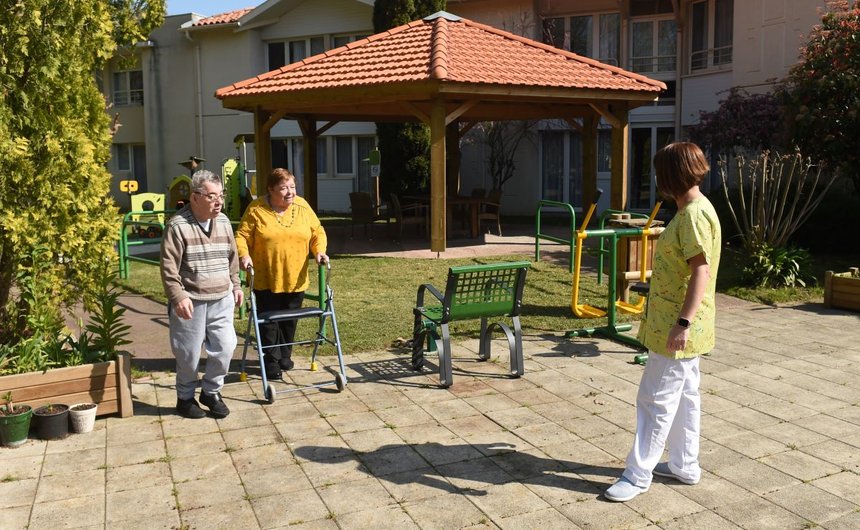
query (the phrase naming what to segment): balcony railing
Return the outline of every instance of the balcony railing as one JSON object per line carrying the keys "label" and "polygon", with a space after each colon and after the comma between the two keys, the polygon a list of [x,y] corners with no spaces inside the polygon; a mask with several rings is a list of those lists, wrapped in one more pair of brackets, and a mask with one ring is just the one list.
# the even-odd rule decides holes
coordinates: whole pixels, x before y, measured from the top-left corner
{"label": "balcony railing", "polygon": [[733,45],[725,46],[695,51],[691,53],[690,69],[693,71],[711,68],[717,68],[728,65],[732,63]]}

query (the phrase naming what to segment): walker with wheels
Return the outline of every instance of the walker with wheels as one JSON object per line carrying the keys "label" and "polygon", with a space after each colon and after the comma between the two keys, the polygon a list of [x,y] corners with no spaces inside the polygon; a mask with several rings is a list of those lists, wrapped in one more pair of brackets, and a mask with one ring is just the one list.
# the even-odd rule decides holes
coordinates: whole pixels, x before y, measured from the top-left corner
{"label": "walker with wheels", "polygon": [[[348,384],[334,305],[334,294],[328,280],[331,266],[327,263],[318,267],[319,279],[318,294],[307,293],[306,298],[319,301],[318,307],[304,307],[292,310],[279,310],[258,312],[254,292],[254,267],[248,267],[250,310],[242,358],[240,380],[248,380],[245,369],[248,347],[253,341],[256,348],[260,365],[264,396],[269,404],[274,403],[276,395],[305,389],[335,386],[340,393]],[[338,371],[334,372],[334,381],[291,387],[279,390],[275,388],[263,368],[267,349],[283,346],[314,344],[310,367],[311,372],[317,370],[316,356],[321,343],[327,343],[335,346],[338,362]],[[318,328],[313,339],[295,341],[263,346],[260,338],[260,325],[290,320],[298,320],[316,317],[318,321]],[[330,319],[334,340],[328,339],[326,331],[326,321]],[[250,334],[253,325],[254,335]]]}

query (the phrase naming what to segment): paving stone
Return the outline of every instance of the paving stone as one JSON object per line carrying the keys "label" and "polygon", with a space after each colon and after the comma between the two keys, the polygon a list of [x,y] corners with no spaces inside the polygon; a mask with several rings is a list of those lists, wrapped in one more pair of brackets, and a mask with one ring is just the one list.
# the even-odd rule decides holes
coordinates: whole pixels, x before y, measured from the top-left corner
{"label": "paving stone", "polygon": [[504,430],[504,428],[483,414],[474,415],[445,421],[445,426],[457,435],[462,437],[476,434],[500,432]]}
{"label": "paving stone", "polygon": [[418,444],[412,444],[411,447],[427,462],[432,465],[437,466],[481,458],[483,458],[483,454],[471,445],[461,440],[454,439],[443,443],[430,442]]}
{"label": "paving stone", "polygon": [[811,484],[800,484],[778,490],[765,495],[766,499],[808,520],[820,525],[825,525],[830,520],[849,514],[857,509],[857,505],[821,489]]}
{"label": "paving stone", "polygon": [[525,451],[534,447],[523,439],[510,432],[501,432],[497,433],[484,433],[472,435],[463,439],[470,444],[476,449],[485,455],[492,455],[515,451]]}
{"label": "paving stone", "polygon": [[394,429],[382,427],[374,429],[342,434],[341,437],[352,449],[358,452],[368,452],[403,445],[403,440],[396,434]]}
{"label": "paving stone", "polygon": [[319,487],[338,483],[346,481],[352,481],[364,479],[371,474],[363,464],[362,464],[357,455],[351,454],[329,460],[309,461],[311,462],[300,461],[300,465],[311,483],[315,487]]}
{"label": "paving stone", "polygon": [[406,442],[413,445],[424,443],[436,443],[447,444],[453,441],[459,442],[462,439],[445,427],[436,423],[431,418],[431,423],[420,424],[403,427],[396,427],[395,432]]}
{"label": "paving stone", "polygon": [[420,406],[433,418],[437,421],[442,422],[449,420],[476,415],[478,411],[472,407],[464,399],[451,399],[449,400],[436,401],[428,403],[419,403]]}
{"label": "paving stone", "polygon": [[326,419],[335,431],[340,434],[383,428],[386,424],[373,412],[369,411],[328,417]]}
{"label": "paving stone", "polygon": [[457,487],[464,490],[468,490],[469,494],[483,495],[488,486],[494,484],[502,484],[512,481],[513,477],[494,462],[487,458],[483,458],[439,466],[436,468],[440,474]]}
{"label": "paving stone", "polygon": [[106,460],[106,452],[104,447],[67,452],[47,454],[44,459],[42,470],[42,476],[59,475],[73,473],[85,469],[85,470],[104,468]]}
{"label": "paving stone", "polygon": [[705,510],[696,513],[674,519],[668,522],[660,522],[659,527],[666,530],[685,530],[693,528],[699,529],[718,530],[736,530],[742,528],[709,510]]}
{"label": "paving stone", "polygon": [[790,448],[804,447],[828,440],[826,436],[791,423],[780,423],[782,424],[773,425],[762,428],[755,431],[770,438],[783,443]]}
{"label": "paving stone", "polygon": [[167,452],[171,458],[178,458],[222,453],[227,447],[221,432],[213,432],[189,437],[170,438],[165,441],[167,448]]}
{"label": "paving stone", "polygon": [[751,497],[742,501],[722,506],[715,509],[716,514],[745,529],[756,530],[780,530],[809,528],[809,522],[789,511],[761,497]]}
{"label": "paving stone", "polygon": [[141,517],[113,522],[109,521],[105,524],[104,528],[108,530],[174,530],[181,528],[181,524],[178,510],[173,509],[162,513],[149,513],[145,517]]}
{"label": "paving stone", "polygon": [[491,456],[489,458],[513,477],[518,480],[527,480],[534,477],[539,477],[545,474],[559,473],[567,470],[561,463],[550,457],[538,449],[531,449],[531,450],[512,452]]}
{"label": "paving stone", "polygon": [[860,475],[847,471],[838,473],[812,481],[811,484],[838,497],[854,503],[860,505]]}
{"label": "paving stone", "polygon": [[251,471],[276,466],[293,464],[297,463],[290,450],[285,444],[271,444],[267,445],[259,446],[236,450],[229,453],[235,467],[240,474],[245,474]]}
{"label": "paving stone", "polygon": [[[704,507],[665,484],[658,482],[652,482],[649,491],[638,496],[626,504],[636,511],[642,514],[645,518],[658,524],[703,511]],[[659,502],[653,500],[658,498]]]}
{"label": "paving stone", "polygon": [[388,426],[399,428],[430,423],[435,421],[424,409],[417,405],[412,403],[404,406],[398,406],[390,408],[374,411],[377,416]]}
{"label": "paving stone", "polygon": [[336,433],[330,424],[325,418],[316,417],[293,421],[277,423],[275,425],[282,438],[288,442],[288,443],[307,439],[313,439]]}
{"label": "paving stone", "polygon": [[[41,473],[42,466],[45,459],[45,455],[23,455],[17,458],[0,458],[0,478],[4,481],[18,481],[29,478],[38,478]],[[0,457],[8,455],[4,452],[1,452]]]}
{"label": "paving stone", "polygon": [[183,516],[187,513],[201,508],[214,507],[223,510],[223,505],[229,502],[232,507],[237,501],[243,500],[246,494],[236,473],[229,475],[221,475],[216,481],[210,478],[191,481],[176,484],[178,504]]}
{"label": "paving stone", "polygon": [[455,376],[454,382],[448,390],[452,395],[462,399],[479,396],[492,394],[496,393],[496,390],[485,382],[481,380],[474,379],[456,378]]}
{"label": "paving stone", "polygon": [[105,469],[97,469],[59,475],[43,476],[39,481],[35,499],[35,503],[43,503],[78,497],[87,497],[95,495],[105,495]]}
{"label": "paving stone", "polygon": [[209,418],[193,420],[175,416],[164,418],[161,424],[165,439],[168,439],[219,432],[219,427],[217,421],[213,418]]}
{"label": "paving stone", "polygon": [[314,404],[302,398],[300,401],[296,400],[288,404],[277,402],[273,405],[263,408],[263,409],[273,423],[294,422],[307,419],[319,418],[319,412]]}
{"label": "paving stone", "polygon": [[225,431],[270,425],[271,421],[266,411],[258,406],[253,405],[253,408],[246,410],[235,410],[233,407],[235,400],[230,400],[224,399],[225,403],[230,407],[231,411],[230,415],[225,418],[216,420],[220,430]]}
{"label": "paving stone", "polygon": [[745,489],[761,495],[799,483],[798,479],[754,460],[744,459],[744,461],[713,471],[719,476]]}
{"label": "paving stone", "polygon": [[105,519],[105,498],[103,493],[73,498],[69,498],[47,502],[38,502],[33,505],[29,526],[30,529],[46,529],[92,527],[97,528],[103,527]]}
{"label": "paving stone", "polygon": [[718,443],[728,448],[741,454],[754,459],[758,459],[785,452],[788,448],[782,443],[754,432],[749,431],[745,431],[734,436],[723,438]]}
{"label": "paving stone", "polygon": [[339,525],[344,528],[380,528],[417,529],[419,528],[406,512],[399,506],[390,506],[383,508],[377,508],[352,512],[337,516],[335,519]]}
{"label": "paving stone", "polygon": [[274,444],[279,445],[284,443],[284,439],[276,426],[270,424],[261,426],[231,431],[226,431],[222,433],[226,446],[232,450],[244,449],[264,445]]}
{"label": "paving stone", "polygon": [[860,432],[860,425],[848,422],[826,414],[820,414],[800,419],[792,422],[800,426],[836,439],[851,435]]}
{"label": "paving stone", "polygon": [[172,473],[173,481],[179,483],[207,478],[211,480],[216,480],[225,474],[231,474],[236,472],[230,454],[226,452],[176,458],[170,459],[170,468]]}
{"label": "paving stone", "polygon": [[361,454],[358,456],[366,468],[375,476],[380,477],[388,474],[401,472],[426,467],[427,461],[411,447],[407,445],[396,446]]}
{"label": "paving stone", "polygon": [[838,473],[842,471],[841,467],[814,457],[798,450],[792,450],[759,459],[759,461],[772,467],[806,482],[819,478]]}
{"label": "paving stone", "polygon": [[314,489],[303,489],[284,494],[251,499],[251,504],[261,528],[337,528],[336,524],[333,519],[327,519],[330,512]]}
{"label": "paving stone", "polygon": [[513,433],[527,442],[536,447],[541,447],[552,444],[561,443],[572,443],[580,438],[561,425],[550,422],[546,423],[536,424],[530,425],[514,430]]}
{"label": "paving stone", "polygon": [[854,510],[854,512],[830,521],[826,525],[827,530],[853,530],[860,527],[860,512]]}
{"label": "paving stone", "polygon": [[171,484],[109,493],[106,496],[106,521],[109,523],[146,518],[148,514],[164,514],[176,509],[176,502]]}
{"label": "paving stone", "polygon": [[384,487],[380,484],[379,480],[373,477],[358,479],[324,486],[318,488],[318,493],[330,511],[339,516],[348,513],[363,510],[385,507],[391,505],[396,505],[395,501]]}
{"label": "paving stone", "polygon": [[27,530],[30,516],[32,499],[26,505],[14,507],[10,507],[2,506],[3,520],[4,527],[8,530]]}
{"label": "paving stone", "polygon": [[402,505],[412,519],[422,528],[446,529],[451,528],[464,528],[472,525],[485,524],[489,522],[489,517],[477,508],[466,498],[458,495],[445,499],[444,509],[440,509],[439,500],[434,498],[417,501],[409,501]]}
{"label": "paving stone", "polygon": [[700,482],[695,486],[686,485],[670,478],[654,476],[654,482],[662,483],[671,489],[692,500],[703,507],[711,510],[717,507],[741,501],[749,497],[749,491],[704,470]]}
{"label": "paving stone", "polygon": [[860,453],[855,446],[849,445],[837,440],[830,440],[823,442],[802,447],[803,452],[840,466],[844,469],[856,472],[860,472]]}
{"label": "paving stone", "polygon": [[5,511],[14,507],[25,506],[30,507],[34,502],[39,481],[35,478],[12,480],[0,482],[0,510]]}
{"label": "paving stone", "polygon": [[[380,482],[396,502],[401,503],[408,502],[460,493],[459,489],[432,467],[427,467],[399,473],[393,473],[380,478]],[[444,501],[440,498],[439,502],[447,502],[449,497],[444,497]]]}
{"label": "paving stone", "polygon": [[110,445],[116,445],[146,442],[163,439],[163,435],[161,422],[150,419],[149,421],[132,423],[109,423],[107,430],[107,443]]}
{"label": "paving stone", "polygon": [[60,440],[53,440],[49,442],[41,442],[46,445],[41,446],[45,454],[49,455],[91,449],[104,449],[107,431],[106,428],[107,422],[103,419],[101,420],[96,420],[93,430],[89,433],[75,434]]}
{"label": "paving stone", "polygon": [[167,458],[167,449],[163,440],[152,441],[116,446],[108,445],[106,463],[108,467],[115,467],[149,462],[153,462]]}
{"label": "paving stone", "polygon": [[568,518],[579,528],[590,530],[619,529],[623,528],[634,529],[646,528],[650,522],[625,503],[615,503],[604,500],[601,495],[581,502],[575,502],[563,505],[555,508],[561,513]]}
{"label": "paving stone", "polygon": [[114,493],[128,490],[160,486],[172,486],[173,482],[170,466],[167,462],[154,462],[147,464],[139,464],[108,468],[106,472],[106,493]]}
{"label": "paving stone", "polygon": [[223,505],[209,506],[187,510],[183,508],[180,513],[183,526],[194,529],[200,528],[225,530],[239,528],[252,530],[260,528],[251,505],[248,501],[239,498],[229,500],[229,510],[225,510]]}
{"label": "paving stone", "polygon": [[309,489],[312,485],[299,465],[295,464],[274,466],[263,469],[256,469],[244,474],[240,473],[240,477],[248,496],[253,499],[266,496],[286,494],[291,491]]}
{"label": "paving stone", "polygon": [[[565,468],[574,470],[580,468],[609,463],[618,460],[614,456],[604,451],[597,445],[585,440],[574,440],[567,443],[559,443],[546,445],[541,449],[545,454],[554,459]],[[599,442],[600,438],[595,441]]]}

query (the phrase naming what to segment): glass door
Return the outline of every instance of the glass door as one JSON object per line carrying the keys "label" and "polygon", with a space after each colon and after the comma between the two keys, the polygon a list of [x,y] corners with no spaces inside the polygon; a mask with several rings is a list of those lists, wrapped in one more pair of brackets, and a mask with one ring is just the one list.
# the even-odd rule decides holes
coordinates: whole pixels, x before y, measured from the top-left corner
{"label": "glass door", "polygon": [[632,126],[631,131],[631,158],[628,188],[629,197],[628,204],[628,209],[649,211],[659,199],[656,192],[655,175],[652,161],[656,151],[674,140],[674,126]]}

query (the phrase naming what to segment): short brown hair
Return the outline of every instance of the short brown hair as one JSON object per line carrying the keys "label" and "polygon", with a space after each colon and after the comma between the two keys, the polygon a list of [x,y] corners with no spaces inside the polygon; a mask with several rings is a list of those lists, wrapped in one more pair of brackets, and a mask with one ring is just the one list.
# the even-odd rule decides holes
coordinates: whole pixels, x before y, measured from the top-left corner
{"label": "short brown hair", "polygon": [[275,168],[269,175],[267,179],[267,188],[270,189],[284,181],[288,181],[291,180],[295,183],[295,176],[288,169],[282,168]]}
{"label": "short brown hair", "polygon": [[684,194],[691,188],[700,184],[710,168],[703,152],[696,144],[688,142],[676,142],[665,146],[656,153],[653,161],[656,174],[656,184],[659,193],[673,199]]}

